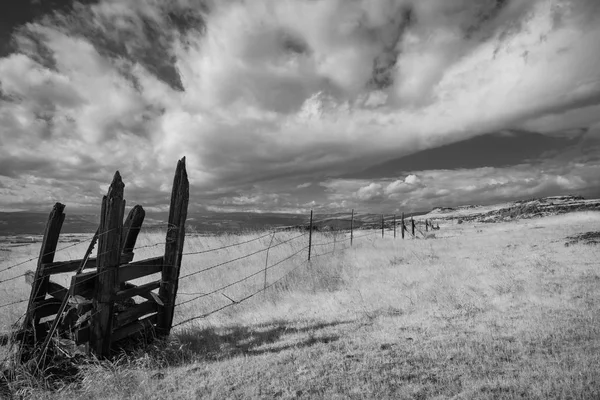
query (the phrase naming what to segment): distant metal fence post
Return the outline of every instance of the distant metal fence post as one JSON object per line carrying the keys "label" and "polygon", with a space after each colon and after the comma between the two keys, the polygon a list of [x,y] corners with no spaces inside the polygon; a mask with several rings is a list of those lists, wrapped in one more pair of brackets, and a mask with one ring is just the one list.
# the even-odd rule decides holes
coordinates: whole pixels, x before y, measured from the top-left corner
{"label": "distant metal fence post", "polygon": [[185,224],[189,199],[189,185],[185,162],[185,156],[178,161],[172,190],[169,215],[161,282],[159,290],[159,297],[165,305],[159,307],[157,323],[157,333],[162,336],[169,335],[172,325],[179,278],[185,235]]}
{"label": "distant metal fence post", "polygon": [[112,337],[114,310],[114,302],[119,285],[118,269],[121,255],[121,238],[123,225],[124,197],[124,185],[120,175],[117,171],[109,188],[107,195],[103,197],[99,237],[97,264],[98,275],[96,275],[95,294],[92,303],[93,309],[90,336],[90,348],[99,358],[105,358],[109,356]]}
{"label": "distant metal fence post", "polygon": [[353,229],[354,213],[354,209],[352,209],[350,225],[350,241],[351,247],[353,244]]}
{"label": "distant metal fence post", "polygon": [[384,216],[382,213],[381,218],[381,226],[382,238],[384,238]]}
{"label": "distant metal fence post", "polygon": [[406,230],[405,223],[404,212],[402,212],[401,219],[401,236],[403,240],[405,237],[405,228]]}
{"label": "distant metal fence post", "polygon": [[264,273],[264,283],[263,290],[264,294],[266,294],[267,284],[267,273],[268,265],[269,251],[272,245],[276,232],[273,232],[270,241],[268,249],[267,247],[265,264]]}
{"label": "distant metal fence post", "polygon": [[394,214],[393,219],[393,226],[394,240],[396,237],[396,214]]}
{"label": "distant metal fence post", "polygon": [[308,261],[310,261],[311,257],[312,240],[313,222],[313,210],[311,210],[309,228],[309,237],[308,256]]}

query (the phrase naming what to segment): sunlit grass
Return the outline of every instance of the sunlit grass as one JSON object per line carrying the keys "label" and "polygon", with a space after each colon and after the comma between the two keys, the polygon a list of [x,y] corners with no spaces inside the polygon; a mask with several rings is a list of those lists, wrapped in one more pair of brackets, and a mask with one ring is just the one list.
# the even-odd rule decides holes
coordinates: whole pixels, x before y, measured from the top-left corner
{"label": "sunlit grass", "polygon": [[[564,246],[566,236],[600,229],[600,214],[587,212],[508,223],[443,225],[430,240],[404,240],[375,235],[357,240],[352,248],[336,239],[336,253],[306,262],[306,251],[267,272],[268,285],[289,272],[286,278],[243,303],[175,328],[171,340],[109,364],[93,364],[85,368],[79,382],[56,393],[33,388],[27,395],[40,398],[361,398],[571,398],[588,399],[600,397],[600,272],[597,265],[599,247],[580,244]],[[176,323],[226,305],[263,288],[266,251],[251,257],[180,280],[178,302],[194,296],[183,293],[206,293],[259,271],[255,277],[176,309]],[[183,256],[182,276],[269,247],[271,235],[252,242],[211,253]],[[236,235],[186,238],[185,252],[199,252],[261,237],[261,232]],[[163,254],[164,233],[141,234],[135,259],[142,259]],[[307,246],[306,235],[270,250],[268,266]],[[287,240],[303,232],[280,232],[272,244]],[[331,235],[318,235],[313,243],[332,240]]]}

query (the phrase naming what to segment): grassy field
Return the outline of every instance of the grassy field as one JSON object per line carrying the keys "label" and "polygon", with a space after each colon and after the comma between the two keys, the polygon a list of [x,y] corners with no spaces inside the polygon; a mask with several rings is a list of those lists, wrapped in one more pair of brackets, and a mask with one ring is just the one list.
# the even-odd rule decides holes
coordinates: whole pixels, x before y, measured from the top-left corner
{"label": "grassy field", "polygon": [[[591,399],[600,398],[600,247],[581,243],[565,246],[567,236],[600,230],[600,213],[586,212],[507,223],[444,225],[426,240],[401,240],[376,234],[356,240],[353,248],[343,248],[337,237],[336,252],[305,264],[307,236],[283,243],[299,234],[290,232],[276,234],[267,264],[266,252],[181,279],[178,300],[183,302],[256,273],[251,278],[176,308],[175,324],[212,311],[252,294],[264,286],[264,265],[273,265],[297,251],[298,255],[266,271],[268,283],[285,278],[245,302],[175,328],[170,341],[108,363],[93,362],[84,367],[77,382],[49,391],[37,386],[16,388],[27,398],[136,399],[204,398],[361,399]],[[272,237],[254,234],[187,238],[185,252],[198,252],[253,239],[258,240],[217,252],[185,255],[182,276],[262,249],[270,244]],[[0,254],[0,269],[37,254],[40,244],[4,247]],[[163,234],[141,235],[136,259],[162,254]],[[27,288],[22,278],[0,285],[1,304],[27,297]],[[1,308],[3,330],[24,312],[24,304]],[[87,245],[83,243],[59,253],[57,259],[79,258]],[[3,279],[33,268],[32,262],[6,272]],[[333,250],[331,245],[314,247],[317,254]],[[318,236],[315,243],[333,240],[330,236]]]}

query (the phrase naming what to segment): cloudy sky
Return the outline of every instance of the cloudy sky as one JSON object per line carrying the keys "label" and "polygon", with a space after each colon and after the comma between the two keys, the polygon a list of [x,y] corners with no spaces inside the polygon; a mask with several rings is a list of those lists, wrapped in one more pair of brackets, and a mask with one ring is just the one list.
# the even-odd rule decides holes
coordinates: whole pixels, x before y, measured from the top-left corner
{"label": "cloudy sky", "polygon": [[215,211],[345,211],[351,208],[377,212],[425,210],[435,206],[494,202],[556,194],[600,195],[600,2],[596,0],[106,0],[74,2],[54,0],[3,0],[0,6],[0,210],[49,210],[54,201],[66,203],[69,210],[97,210],[115,169],[123,175],[127,201],[155,209],[167,206],[176,160],[186,155],[191,185],[191,209]]}

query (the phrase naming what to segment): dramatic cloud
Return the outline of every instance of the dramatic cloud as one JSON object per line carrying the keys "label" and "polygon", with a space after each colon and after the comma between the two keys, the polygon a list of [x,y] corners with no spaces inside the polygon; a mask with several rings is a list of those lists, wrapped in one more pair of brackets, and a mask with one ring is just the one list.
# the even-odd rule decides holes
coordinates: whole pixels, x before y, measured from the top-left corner
{"label": "dramatic cloud", "polygon": [[403,198],[403,204],[415,209],[441,201],[473,202],[589,188],[595,182],[593,165],[581,167],[561,161],[566,170],[549,172],[540,166],[524,167],[414,170],[409,174],[381,180],[352,179],[351,175],[384,161],[496,131],[516,132],[520,129],[579,138],[582,131],[598,131],[600,99],[600,4],[595,0],[259,0],[222,1],[180,0],[160,1],[102,0],[88,5],[79,3],[18,27],[12,38],[15,51],[0,59],[0,204],[7,208],[47,207],[55,200],[72,203],[71,207],[90,207],[96,204],[116,168],[124,175],[128,200],[155,207],[165,205],[176,159],[186,154],[193,193],[192,206],[216,209],[291,210],[312,204],[327,207],[381,204]]}

